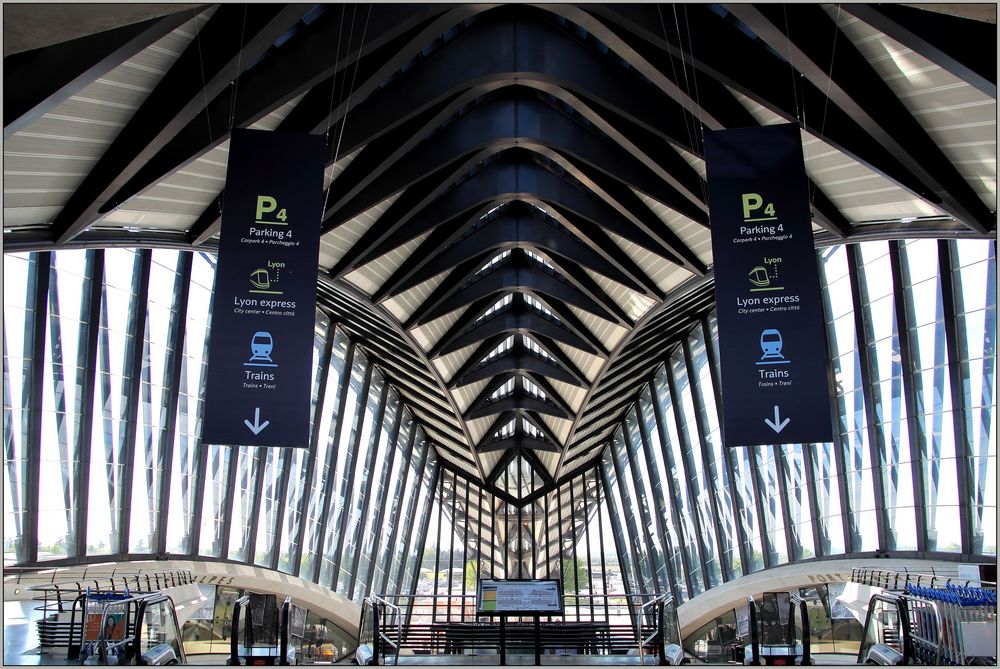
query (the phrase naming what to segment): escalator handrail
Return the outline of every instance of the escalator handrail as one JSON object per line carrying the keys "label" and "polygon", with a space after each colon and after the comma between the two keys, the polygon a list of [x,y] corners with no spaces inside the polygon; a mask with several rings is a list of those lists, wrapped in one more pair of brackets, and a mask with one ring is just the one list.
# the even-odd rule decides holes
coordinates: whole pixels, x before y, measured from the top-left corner
{"label": "escalator handrail", "polygon": [[230,642],[231,648],[230,657],[227,663],[230,666],[240,666],[239,653],[239,622],[242,607],[248,604],[250,599],[248,595],[244,595],[233,602],[233,616],[231,628],[231,638]]}
{"label": "escalator handrail", "polygon": [[181,638],[180,626],[176,616],[176,609],[171,597],[167,595],[163,595],[156,597],[144,598],[139,602],[136,617],[133,639],[133,656],[138,665],[144,664],[141,648],[141,641],[144,616],[149,605],[161,603],[165,601],[170,603],[168,609],[173,620],[176,633],[177,648],[180,655],[177,659],[179,664],[186,664],[186,656]]}
{"label": "escalator handrail", "polygon": [[[878,600],[895,606],[899,616],[899,624],[901,631],[901,646],[903,658],[900,664],[909,665],[913,657],[913,650],[910,632],[909,611],[905,604],[903,595],[885,592],[873,594],[869,601],[862,639],[866,639],[868,634],[869,626],[872,622],[872,617],[875,609],[873,605]],[[865,651],[863,642],[859,649],[857,664],[864,664],[866,659],[863,655]]]}
{"label": "escalator handrail", "polygon": [[801,619],[802,635],[802,650],[801,665],[812,665],[811,656],[811,644],[810,640],[811,634],[807,605],[806,600],[793,593],[791,597],[791,602],[793,606],[790,612],[790,618],[794,613],[794,605],[798,604],[799,614]]}
{"label": "escalator handrail", "polygon": [[287,658],[289,635],[288,636],[291,601],[291,597],[287,596],[282,604],[281,613],[281,618],[279,624],[279,666],[288,666],[288,660]]}
{"label": "escalator handrail", "polygon": [[748,596],[747,599],[751,645],[752,654],[751,658],[752,664],[756,666],[760,664],[760,655],[759,632],[757,621],[757,608],[756,603],[752,597]]}

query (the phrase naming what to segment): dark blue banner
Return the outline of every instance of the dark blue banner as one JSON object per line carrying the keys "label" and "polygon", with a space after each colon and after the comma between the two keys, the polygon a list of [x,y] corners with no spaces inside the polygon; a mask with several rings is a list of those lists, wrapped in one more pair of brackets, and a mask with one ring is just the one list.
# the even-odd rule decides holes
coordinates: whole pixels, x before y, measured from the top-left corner
{"label": "dark blue banner", "polygon": [[829,358],[799,125],[788,124],[708,132],[705,142],[719,336],[724,445],[731,446],[832,441],[829,384]]}
{"label": "dark blue banner", "polygon": [[235,129],[230,144],[210,338],[203,441],[216,444],[309,447],[309,430],[317,274],[324,163],[324,144],[322,136]]}

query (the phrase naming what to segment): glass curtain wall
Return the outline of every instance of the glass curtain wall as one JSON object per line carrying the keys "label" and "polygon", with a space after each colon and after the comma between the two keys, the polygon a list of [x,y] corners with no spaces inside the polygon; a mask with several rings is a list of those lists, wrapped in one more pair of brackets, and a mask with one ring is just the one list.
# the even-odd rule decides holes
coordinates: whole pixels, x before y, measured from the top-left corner
{"label": "glass curtain wall", "polygon": [[212,255],[163,250],[108,249],[13,254],[4,256],[4,564],[32,564],[48,560],[139,559],[155,555],[231,560],[277,570],[320,583],[359,603],[370,591],[403,592],[412,590],[438,459],[424,433],[367,351],[318,311],[313,348],[311,448],[276,449],[208,444],[200,441],[215,260]]}
{"label": "glass curtain wall", "polygon": [[612,536],[612,517],[617,512],[606,504],[601,468],[593,467],[568,477],[557,485],[533,464],[531,456],[513,451],[495,472],[495,482],[491,490],[449,466],[441,470],[426,525],[427,529],[413,603],[413,622],[475,621],[475,597],[479,578],[561,580],[566,602],[565,615],[551,620],[629,622],[624,593],[636,591],[624,582],[621,565],[625,559]]}
{"label": "glass curtain wall", "polygon": [[613,536],[627,563],[621,568],[629,591],[668,592],[681,602],[725,581],[766,568],[819,557],[890,555],[964,560],[993,559],[996,553],[996,246],[993,241],[918,241],[866,243],[825,249],[818,252],[835,388],[835,442],[723,449],[719,429],[718,333],[714,315],[709,315],[665,352],[661,364],[641,386],[635,403],[626,411],[601,458]]}
{"label": "glass curtain wall", "polygon": [[358,601],[369,592],[407,595],[430,620],[469,618],[477,578],[559,578],[564,583],[570,620],[608,619],[615,603],[603,595],[669,593],[679,603],[730,580],[774,566],[822,557],[891,555],[971,561],[996,556],[996,242],[914,240],[839,246],[818,250],[834,387],[834,442],[726,449],[721,442],[717,326],[712,313],[664,350],[659,364],[642,383],[597,460],[555,482],[531,451],[506,451],[486,484],[444,463],[365,347],[321,313],[316,317],[311,449],[264,449],[203,444],[199,439],[214,262],[211,255],[155,250],[83,250],[7,255],[4,266],[4,562],[170,555],[236,560],[304,577]]}

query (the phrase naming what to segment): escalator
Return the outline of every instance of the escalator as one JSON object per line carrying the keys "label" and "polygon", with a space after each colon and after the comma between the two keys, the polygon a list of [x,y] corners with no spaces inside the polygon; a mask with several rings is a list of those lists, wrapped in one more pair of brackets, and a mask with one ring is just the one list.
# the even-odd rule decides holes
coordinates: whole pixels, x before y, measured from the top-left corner
{"label": "escalator", "polygon": [[732,646],[731,661],[747,665],[787,666],[796,665],[812,665],[809,621],[806,601],[794,594],[787,592],[764,592],[759,605],[753,598],[748,597],[746,605],[737,609],[737,644]]}
{"label": "escalator", "polygon": [[79,627],[70,622],[74,634],[79,629],[79,636],[70,639],[68,659],[77,660],[83,665],[114,666],[187,664],[173,600],[165,594],[151,593],[132,596],[126,591],[122,593],[90,593],[81,596],[83,619]]}
{"label": "escalator", "polygon": [[306,610],[293,604],[290,597],[286,597],[279,611],[276,594],[245,594],[234,602],[233,609],[231,647],[227,664],[231,666],[287,666],[299,664],[299,652],[305,632]]}

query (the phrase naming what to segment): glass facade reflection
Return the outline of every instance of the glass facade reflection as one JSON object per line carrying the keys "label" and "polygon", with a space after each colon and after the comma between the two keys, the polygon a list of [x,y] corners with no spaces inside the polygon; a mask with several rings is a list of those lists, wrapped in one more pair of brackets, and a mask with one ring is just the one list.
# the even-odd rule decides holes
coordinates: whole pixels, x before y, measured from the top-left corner
{"label": "glass facade reflection", "polygon": [[916,240],[856,244],[818,250],[835,393],[833,443],[725,449],[721,442],[717,326],[711,313],[660,353],[659,365],[640,382],[633,402],[620,415],[599,458],[556,480],[531,451],[509,450],[485,482],[444,460],[365,344],[319,311],[313,349],[311,448],[295,450],[221,446],[200,441],[214,266],[211,255],[163,250],[72,250],[6,255],[4,265],[4,551],[6,564],[168,555],[230,560],[296,574],[359,602],[371,592],[425,596],[431,619],[470,615],[466,602],[439,604],[435,595],[470,598],[477,578],[560,578],[575,604],[566,616],[580,621],[612,615],[612,594],[667,592],[680,603],[735,578],[779,565],[832,556],[865,557],[883,554],[971,561],[996,554],[996,242]]}

